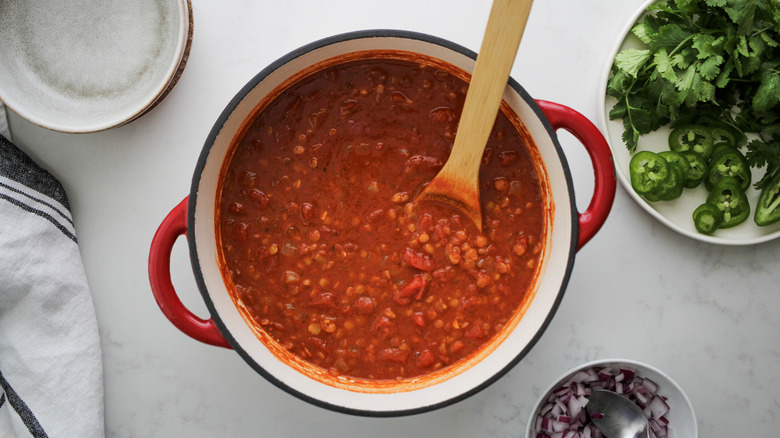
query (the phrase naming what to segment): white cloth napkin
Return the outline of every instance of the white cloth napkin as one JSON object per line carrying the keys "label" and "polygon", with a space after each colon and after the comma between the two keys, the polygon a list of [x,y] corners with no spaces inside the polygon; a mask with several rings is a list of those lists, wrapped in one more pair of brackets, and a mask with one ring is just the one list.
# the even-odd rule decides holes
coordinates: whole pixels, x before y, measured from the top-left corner
{"label": "white cloth napkin", "polygon": [[93,303],[81,259],[66,194],[60,183],[9,141],[4,108],[0,104],[0,131],[6,130],[0,138],[0,437],[80,437],[104,437],[103,402],[103,372],[99,335]]}

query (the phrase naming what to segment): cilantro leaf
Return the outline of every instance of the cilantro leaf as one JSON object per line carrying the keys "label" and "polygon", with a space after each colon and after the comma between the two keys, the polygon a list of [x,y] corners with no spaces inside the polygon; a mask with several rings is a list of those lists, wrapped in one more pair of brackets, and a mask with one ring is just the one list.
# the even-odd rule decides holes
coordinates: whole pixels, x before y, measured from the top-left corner
{"label": "cilantro leaf", "polygon": [[[771,35],[770,36],[768,32],[764,31],[765,32],[760,32],[759,35],[769,47],[774,48],[780,46],[780,43],[773,39]],[[780,9],[778,9],[778,13],[780,13]]]}
{"label": "cilantro leaf", "polygon": [[759,191],[768,183],[771,178],[780,167],[780,140],[767,140],[756,139],[751,141],[747,145],[747,149],[745,156],[751,167],[760,168],[766,168],[766,172],[762,178],[754,183],[754,187]]}
{"label": "cilantro leaf", "polygon": [[710,34],[697,34],[692,37],[692,47],[698,51],[697,58],[702,59],[709,58],[709,57],[721,55],[723,51],[724,36],[721,36],[717,38]]}
{"label": "cilantro leaf", "polygon": [[722,68],[720,72],[715,80],[714,84],[719,88],[725,88],[729,84],[730,80],[730,76],[735,67],[733,61],[727,61]]}
{"label": "cilantro leaf", "polygon": [[662,49],[655,53],[653,60],[656,70],[659,74],[662,77],[668,81],[672,82],[676,82],[678,78],[675,72],[673,63],[666,50]]}
{"label": "cilantro leaf", "polygon": [[713,101],[715,97],[715,93],[716,87],[712,83],[701,80],[699,80],[697,85],[694,90],[699,102]]}
{"label": "cilantro leaf", "polygon": [[750,75],[756,72],[760,69],[762,63],[762,59],[755,56],[751,56],[742,60],[742,74],[750,79]]}
{"label": "cilantro leaf", "polygon": [[629,123],[624,123],[625,129],[622,135],[622,140],[626,145],[629,151],[633,151],[637,149],[640,133]]}
{"label": "cilantro leaf", "polygon": [[745,57],[750,57],[749,48],[747,43],[747,39],[745,35],[740,35],[738,41],[736,48],[737,53]]}
{"label": "cilantro leaf", "polygon": [[690,65],[685,71],[678,79],[675,83],[677,89],[683,92],[687,92],[693,88],[695,80],[697,76],[696,69],[696,65]]}
{"label": "cilantro leaf", "polygon": [[708,81],[711,81],[717,77],[721,70],[720,67],[724,60],[723,56],[714,55],[701,62],[698,67],[700,73],[703,78]]}
{"label": "cilantro leaf", "polygon": [[754,96],[752,102],[753,109],[760,112],[767,111],[775,107],[780,101],[780,75],[777,71],[764,75]]}
{"label": "cilantro leaf", "polygon": [[643,20],[636,24],[632,29],[632,33],[640,39],[644,44],[648,44],[652,41],[654,30],[650,26],[647,20]]}
{"label": "cilantro leaf", "polygon": [[671,53],[675,52],[681,48],[684,43],[693,37],[693,35],[690,31],[682,29],[678,24],[669,24],[660,27],[658,34],[654,36],[649,45],[651,50],[656,51],[664,49]]}
{"label": "cilantro leaf", "polygon": [[730,19],[739,26],[746,27],[752,26],[756,11],[756,0],[729,0],[730,5],[724,8]]}
{"label": "cilantro leaf", "polygon": [[760,35],[756,34],[758,35],[753,35],[748,38],[748,46],[751,51],[751,56],[755,57],[759,57],[763,55],[763,52],[767,49],[767,45]]}
{"label": "cilantro leaf", "polygon": [[746,158],[752,167],[760,168],[766,166],[767,162],[767,154],[769,146],[766,142],[756,139],[747,143],[747,149]]}
{"label": "cilantro leaf", "polygon": [[609,113],[609,119],[612,120],[624,119],[627,114],[627,106],[624,100],[620,100],[612,107]]}
{"label": "cilantro leaf", "polygon": [[651,55],[651,50],[633,49],[626,49],[617,54],[615,60],[615,65],[622,71],[631,77],[636,78],[639,71],[645,64]]}

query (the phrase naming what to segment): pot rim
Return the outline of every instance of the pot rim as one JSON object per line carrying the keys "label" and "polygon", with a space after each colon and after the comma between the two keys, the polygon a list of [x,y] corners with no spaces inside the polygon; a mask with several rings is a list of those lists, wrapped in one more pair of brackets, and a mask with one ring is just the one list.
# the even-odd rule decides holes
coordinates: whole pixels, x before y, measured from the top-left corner
{"label": "pot rim", "polygon": [[302,400],[329,410],[352,415],[371,417],[392,417],[412,415],[435,410],[457,403],[483,390],[504,376],[535,346],[556,313],[567,287],[576,253],[579,233],[576,203],[571,171],[554,129],[541,109],[534,100],[511,76],[507,83],[531,109],[542,124],[554,147],[565,177],[569,203],[571,229],[569,247],[568,262],[561,277],[560,287],[548,313],[528,343],[505,366],[473,387],[454,396],[428,405],[408,409],[388,410],[369,410],[343,406],[316,398],[286,384],[255,361],[230,332],[217,310],[206,286],[198,255],[195,221],[196,202],[203,170],[212,147],[223,126],[235,109],[252,90],[269,75],[287,63],[309,52],[334,44],[352,40],[376,38],[394,38],[415,40],[444,47],[472,59],[476,59],[477,53],[449,40],[419,32],[389,29],[371,29],[343,33],[323,38],[295,49],[277,59],[259,72],[238,91],[219,116],[206,139],[194,171],[187,211],[187,232],[189,251],[196,282],[210,315],[220,331],[233,349],[260,375],[277,387]]}

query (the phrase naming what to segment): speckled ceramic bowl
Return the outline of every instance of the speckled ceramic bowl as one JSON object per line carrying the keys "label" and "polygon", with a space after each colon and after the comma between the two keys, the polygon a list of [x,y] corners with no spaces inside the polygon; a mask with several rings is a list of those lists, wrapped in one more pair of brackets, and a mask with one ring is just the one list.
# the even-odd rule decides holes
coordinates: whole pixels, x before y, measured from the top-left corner
{"label": "speckled ceramic bowl", "polygon": [[174,85],[185,65],[191,41],[192,18],[189,0],[86,0],[4,0],[0,11],[0,98],[12,110],[27,120],[45,128],[61,132],[78,133],[101,131],[130,122],[148,111],[163,99]]}

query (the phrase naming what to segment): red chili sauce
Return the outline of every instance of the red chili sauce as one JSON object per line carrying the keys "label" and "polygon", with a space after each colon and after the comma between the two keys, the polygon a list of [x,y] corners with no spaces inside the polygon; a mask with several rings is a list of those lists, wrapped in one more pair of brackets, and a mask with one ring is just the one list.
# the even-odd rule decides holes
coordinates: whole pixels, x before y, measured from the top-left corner
{"label": "red chili sauce", "polygon": [[289,352],[332,375],[368,380],[398,380],[436,372],[475,354],[504,327],[526,300],[540,260],[545,222],[545,209],[540,180],[523,136],[503,113],[499,114],[484,154],[480,187],[485,228],[481,234],[465,216],[442,206],[415,202],[415,194],[436,175],[450,153],[467,87],[465,81],[439,68],[415,61],[388,59],[350,61],[314,73],[290,85],[258,112],[234,146],[229,162],[225,165],[217,209],[217,227],[223,273],[235,302],[248,321]]}

